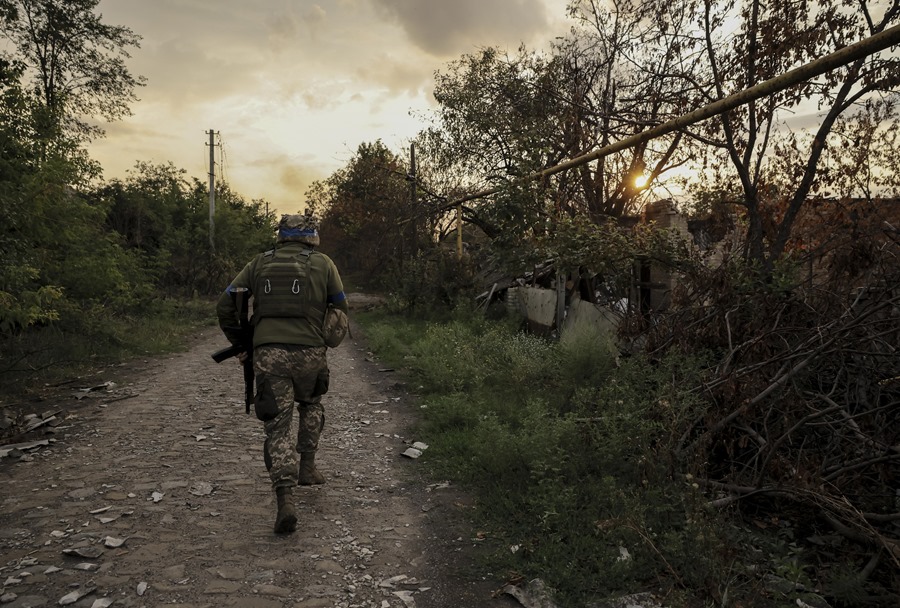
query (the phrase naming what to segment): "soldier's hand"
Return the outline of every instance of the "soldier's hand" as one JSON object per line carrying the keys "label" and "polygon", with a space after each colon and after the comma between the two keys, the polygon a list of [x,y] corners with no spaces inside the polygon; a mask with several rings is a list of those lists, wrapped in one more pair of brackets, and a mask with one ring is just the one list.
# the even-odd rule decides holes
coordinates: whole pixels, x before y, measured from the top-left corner
{"label": "soldier's hand", "polygon": [[248,353],[245,351],[237,355],[237,359],[241,365],[242,364],[248,359]]}

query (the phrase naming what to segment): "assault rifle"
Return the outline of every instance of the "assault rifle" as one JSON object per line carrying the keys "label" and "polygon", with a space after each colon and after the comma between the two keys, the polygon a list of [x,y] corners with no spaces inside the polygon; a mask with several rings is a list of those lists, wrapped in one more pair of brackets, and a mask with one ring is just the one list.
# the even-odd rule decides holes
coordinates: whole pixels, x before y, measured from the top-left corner
{"label": "assault rifle", "polygon": [[253,329],[248,316],[249,305],[246,288],[236,288],[232,295],[235,299],[240,325],[239,327],[228,326],[221,328],[227,331],[236,330],[240,335],[239,343],[217,351],[210,355],[217,364],[242,353],[248,354],[242,363],[245,388],[245,410],[248,415],[254,400],[254,377],[252,356],[253,352]]}

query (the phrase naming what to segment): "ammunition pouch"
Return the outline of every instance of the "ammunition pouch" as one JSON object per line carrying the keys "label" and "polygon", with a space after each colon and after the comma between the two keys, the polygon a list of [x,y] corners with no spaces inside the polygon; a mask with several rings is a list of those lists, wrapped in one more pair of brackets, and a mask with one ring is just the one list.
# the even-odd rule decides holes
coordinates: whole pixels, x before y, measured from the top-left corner
{"label": "ammunition pouch", "polygon": [[271,384],[265,374],[260,374],[257,378],[257,392],[254,401],[254,411],[257,418],[261,421],[266,422],[274,419],[278,413],[278,407]]}
{"label": "ammunition pouch", "polygon": [[330,375],[330,369],[326,366],[318,374],[312,395],[312,397],[318,397],[327,393],[329,389]]}

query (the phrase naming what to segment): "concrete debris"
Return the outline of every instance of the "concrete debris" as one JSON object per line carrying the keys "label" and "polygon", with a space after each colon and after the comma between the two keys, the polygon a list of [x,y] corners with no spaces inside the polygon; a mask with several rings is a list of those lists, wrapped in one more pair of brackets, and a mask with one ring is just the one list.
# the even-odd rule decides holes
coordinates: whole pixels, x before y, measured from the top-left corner
{"label": "concrete debris", "polygon": [[103,543],[105,547],[110,548],[116,548],[120,547],[125,544],[127,538],[119,538],[108,536],[103,539]]}
{"label": "concrete debris", "polygon": [[411,591],[394,591],[393,594],[401,600],[407,608],[416,608],[416,603]]}
{"label": "concrete debris", "polygon": [[383,580],[379,584],[379,586],[385,588],[392,588],[398,583],[405,581],[408,577],[405,575],[399,575]]}
{"label": "concrete debris", "polygon": [[0,459],[7,456],[14,457],[21,457],[21,452],[32,450],[44,446],[48,446],[53,440],[44,439],[46,440],[41,440],[14,444],[10,444],[0,447]]}
{"label": "concrete debris", "polygon": [[86,558],[89,559],[95,559],[100,557],[103,553],[102,549],[94,547],[72,547],[74,548],[64,549],[62,553],[69,556]]}
{"label": "concrete debris", "polygon": [[533,579],[521,587],[513,585],[508,585],[503,588],[503,593],[510,595],[526,608],[558,608],[558,605],[554,603],[550,597],[550,593],[541,579]]}
{"label": "concrete debris", "polygon": [[659,604],[653,594],[648,592],[632,594],[612,599],[590,604],[588,608],[665,608]]}
{"label": "concrete debris", "polygon": [[197,482],[189,489],[189,493],[196,496],[207,496],[212,494],[214,488],[212,484],[208,482]]}
{"label": "concrete debris", "polygon": [[97,589],[93,587],[89,587],[82,589],[77,589],[59,599],[59,605],[68,605],[73,604],[88,595],[94,592]]}
{"label": "concrete debris", "polygon": [[34,417],[28,421],[25,428],[25,432],[30,432],[35,430],[43,426],[54,423],[58,423],[58,419],[55,415],[51,415],[46,418],[40,418]]}
{"label": "concrete debris", "polygon": [[803,598],[798,598],[795,600],[796,604],[799,608],[831,608],[831,605],[822,597],[816,594],[805,594]]}
{"label": "concrete debris", "polygon": [[141,582],[137,585],[136,592],[138,596],[143,596],[148,588],[148,584],[145,582]]}
{"label": "concrete debris", "polygon": [[424,451],[428,448],[427,444],[420,442],[414,442],[411,447],[404,451],[401,455],[412,459],[416,459],[420,457]]}

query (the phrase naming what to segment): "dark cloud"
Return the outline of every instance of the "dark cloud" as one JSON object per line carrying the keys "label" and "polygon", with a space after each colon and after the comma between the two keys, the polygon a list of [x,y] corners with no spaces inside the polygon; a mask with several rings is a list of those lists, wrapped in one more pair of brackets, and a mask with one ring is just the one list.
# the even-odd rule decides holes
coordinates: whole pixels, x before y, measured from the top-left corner
{"label": "dark cloud", "polygon": [[144,38],[127,63],[134,74],[148,77],[147,86],[136,91],[141,100],[133,105],[133,117],[104,126],[109,136],[92,144],[91,153],[103,165],[106,178],[122,176],[136,161],[173,162],[201,179],[207,172],[206,129],[220,130],[227,147],[227,177],[234,188],[249,198],[261,197],[288,211],[295,210],[309,184],[347,163],[360,141],[404,142],[422,127],[422,121],[411,115],[411,108],[422,113],[431,102],[432,76],[444,61],[481,46],[541,45],[551,38],[565,0],[287,0],[257,3],[238,0],[100,0],[105,23],[128,26]]}
{"label": "dark cloud", "polygon": [[450,56],[470,51],[472,47],[515,45],[531,40],[536,34],[547,30],[547,16],[544,3],[538,0],[373,0],[376,7],[397,21],[415,45],[434,56]]}

